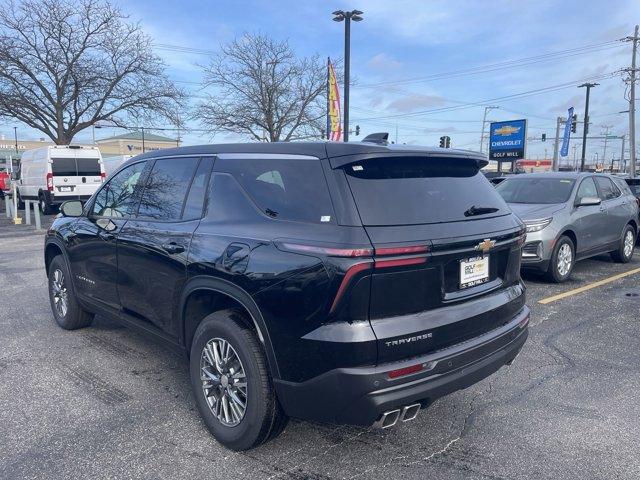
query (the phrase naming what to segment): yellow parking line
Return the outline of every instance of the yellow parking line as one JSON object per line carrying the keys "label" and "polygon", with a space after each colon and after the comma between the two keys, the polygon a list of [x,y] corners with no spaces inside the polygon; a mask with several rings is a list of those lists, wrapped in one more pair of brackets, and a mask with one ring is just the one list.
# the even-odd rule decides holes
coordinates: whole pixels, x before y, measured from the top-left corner
{"label": "yellow parking line", "polygon": [[558,300],[584,292],[589,290],[615,281],[620,279],[640,272],[640,268],[637,268],[618,274],[612,276],[592,283],[566,292],[545,298],[539,301],[540,304],[548,304]]}

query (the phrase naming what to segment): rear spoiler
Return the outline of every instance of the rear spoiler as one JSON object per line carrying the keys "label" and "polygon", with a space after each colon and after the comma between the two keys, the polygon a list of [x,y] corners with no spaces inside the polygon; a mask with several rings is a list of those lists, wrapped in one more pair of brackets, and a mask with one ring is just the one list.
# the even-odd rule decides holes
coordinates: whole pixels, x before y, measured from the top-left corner
{"label": "rear spoiler", "polygon": [[484,155],[482,155],[477,152],[473,152],[461,150],[451,150],[444,153],[441,151],[426,151],[412,150],[394,151],[390,149],[382,154],[378,151],[373,151],[369,153],[362,153],[332,157],[329,158],[331,167],[335,169],[352,163],[377,158],[388,158],[390,159],[404,157],[442,158],[449,159],[453,162],[460,161],[471,161],[475,163],[478,170],[486,166],[489,162]]}

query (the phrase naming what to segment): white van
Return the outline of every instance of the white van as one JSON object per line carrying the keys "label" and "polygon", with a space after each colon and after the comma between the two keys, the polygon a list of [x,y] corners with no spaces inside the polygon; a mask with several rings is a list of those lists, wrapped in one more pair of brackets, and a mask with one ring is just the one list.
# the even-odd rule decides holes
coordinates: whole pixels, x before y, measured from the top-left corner
{"label": "white van", "polygon": [[54,208],[67,200],[74,199],[87,200],[98,188],[104,180],[105,176],[104,167],[99,148],[91,146],[79,146],[75,145],[61,146],[44,146],[43,147],[23,152],[21,156],[19,179],[17,183],[18,199],[21,204],[25,200],[37,200],[43,214],[51,214]]}

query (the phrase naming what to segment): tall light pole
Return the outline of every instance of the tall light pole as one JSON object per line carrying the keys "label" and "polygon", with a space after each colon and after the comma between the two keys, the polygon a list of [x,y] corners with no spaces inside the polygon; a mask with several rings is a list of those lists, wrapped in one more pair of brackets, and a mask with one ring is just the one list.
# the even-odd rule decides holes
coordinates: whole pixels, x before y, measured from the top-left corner
{"label": "tall light pole", "polygon": [[579,85],[579,89],[580,88],[586,87],[586,96],[585,109],[583,131],[583,140],[582,149],[581,164],[580,171],[584,171],[585,166],[586,144],[588,129],[589,122],[588,117],[589,109],[590,89],[598,85],[598,83],[586,83]]}
{"label": "tall light pole", "polygon": [[496,106],[485,106],[484,108],[484,112],[482,126],[480,142],[480,153],[484,152],[483,151],[484,135],[487,115],[490,110],[497,109],[500,107]]}
{"label": "tall light pole", "polygon": [[344,104],[343,108],[344,112],[344,141],[347,142],[349,134],[349,89],[350,77],[350,26],[351,20],[358,22],[363,20],[362,16],[363,12],[358,10],[347,11],[337,10],[332,13],[334,16],[333,20],[337,22],[345,21],[345,33],[344,56],[345,67],[344,74]]}

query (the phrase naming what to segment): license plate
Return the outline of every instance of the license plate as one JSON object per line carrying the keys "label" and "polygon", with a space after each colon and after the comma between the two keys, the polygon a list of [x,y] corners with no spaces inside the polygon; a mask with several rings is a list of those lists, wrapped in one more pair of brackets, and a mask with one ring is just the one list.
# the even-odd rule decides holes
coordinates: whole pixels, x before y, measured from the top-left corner
{"label": "license plate", "polygon": [[59,191],[64,192],[68,192],[72,191],[72,187],[68,186],[61,186],[60,188],[59,186]]}
{"label": "license plate", "polygon": [[467,288],[487,282],[489,278],[489,255],[474,257],[460,261],[460,288]]}

